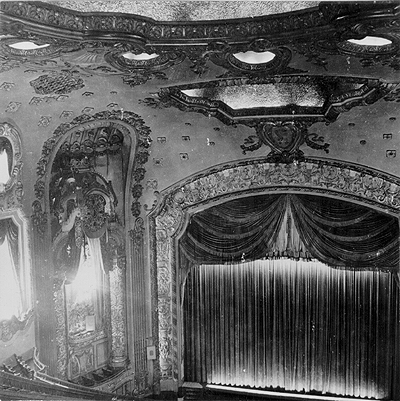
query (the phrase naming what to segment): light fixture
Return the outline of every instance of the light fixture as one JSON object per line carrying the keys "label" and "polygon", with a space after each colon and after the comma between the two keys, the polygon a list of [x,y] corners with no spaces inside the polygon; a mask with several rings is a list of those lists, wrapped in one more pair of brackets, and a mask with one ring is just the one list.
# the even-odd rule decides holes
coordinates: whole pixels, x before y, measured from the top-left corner
{"label": "light fixture", "polygon": [[251,64],[263,64],[267,63],[271,61],[275,58],[275,54],[269,51],[261,52],[248,51],[246,52],[242,52],[233,54],[234,57],[240,61],[244,63]]}
{"label": "light fixture", "polygon": [[393,42],[390,40],[382,37],[368,36],[367,36],[362,39],[349,39],[348,42],[359,45],[364,46],[385,46],[390,44]]}
{"label": "light fixture", "polygon": [[144,52],[139,54],[135,54],[131,52],[127,52],[121,55],[123,56],[123,57],[130,60],[141,61],[145,61],[157,58],[159,55],[156,53],[149,54]]}
{"label": "light fixture", "polygon": [[49,44],[38,45],[33,42],[27,41],[23,41],[25,42],[19,42],[7,45],[10,47],[19,50],[34,50],[47,47],[51,45]]}

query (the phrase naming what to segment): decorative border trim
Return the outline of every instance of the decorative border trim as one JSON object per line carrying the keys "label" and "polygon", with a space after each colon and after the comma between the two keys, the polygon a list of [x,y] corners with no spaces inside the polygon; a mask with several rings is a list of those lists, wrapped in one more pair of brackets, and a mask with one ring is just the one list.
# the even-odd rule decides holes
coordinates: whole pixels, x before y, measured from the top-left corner
{"label": "decorative border trim", "polygon": [[182,377],[177,377],[180,364],[179,357],[180,353],[179,348],[180,341],[177,325],[180,312],[178,302],[180,292],[178,267],[175,256],[176,239],[182,234],[189,216],[199,208],[205,208],[229,199],[271,192],[305,192],[317,195],[336,197],[363,204],[400,217],[400,179],[396,177],[364,166],[327,159],[306,158],[304,163],[296,164],[279,164],[269,163],[262,159],[245,160],[216,166],[177,183],[161,192],[161,201],[149,217],[151,252],[151,284],[153,291],[153,317],[152,322],[154,337],[158,337],[158,349],[159,375],[161,390],[169,388],[173,383],[181,385]]}
{"label": "decorative border trim", "polygon": [[40,24],[46,21],[49,26],[81,32],[85,30],[94,31],[98,34],[113,32],[118,33],[123,33],[142,38],[161,40],[182,39],[194,39],[232,37],[245,37],[269,34],[297,29],[306,29],[312,26],[322,26],[342,14],[353,13],[361,9],[354,6],[326,7],[322,10],[315,8],[290,14],[286,13],[257,18],[245,18],[238,22],[231,20],[209,21],[202,21],[201,25],[197,23],[185,22],[159,22],[150,18],[127,14],[119,15],[114,15],[110,13],[97,13],[92,15],[40,2],[10,2],[1,2],[0,9],[4,14]]}
{"label": "decorative border trim", "polygon": [[[36,28],[41,28],[43,33],[58,30],[58,34],[62,36],[70,36],[72,30],[76,39],[81,40],[85,32],[95,32],[96,40],[110,40],[110,33],[118,38],[130,39],[139,42],[150,40],[157,42],[179,42],[183,40],[196,41],[207,39],[214,41],[227,38],[243,39],[273,35],[283,39],[289,31],[298,32],[302,30],[308,30],[312,27],[329,36],[331,31],[335,30],[335,24],[340,16],[340,21],[356,19],[361,21],[393,18],[397,10],[396,4],[359,4],[355,3],[321,4],[317,7],[293,12],[252,18],[243,18],[238,21],[233,19],[193,22],[174,22],[156,21],[150,18],[130,14],[96,13],[84,13],[41,2],[26,2],[8,1],[0,3],[0,8],[8,24],[17,24],[19,29],[23,30],[22,21],[26,20],[31,26],[36,24]],[[91,40],[90,36],[85,35],[85,38]]]}

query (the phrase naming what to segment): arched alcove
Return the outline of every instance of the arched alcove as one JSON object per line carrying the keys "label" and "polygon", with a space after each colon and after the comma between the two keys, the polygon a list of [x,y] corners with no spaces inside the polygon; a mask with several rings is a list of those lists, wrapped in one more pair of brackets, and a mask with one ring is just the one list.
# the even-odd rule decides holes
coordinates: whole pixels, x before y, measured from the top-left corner
{"label": "arched alcove", "polygon": [[[111,367],[119,371],[129,369],[128,362],[131,357],[132,348],[128,350],[126,333],[132,314],[128,320],[126,310],[134,307],[132,299],[125,291],[133,286],[132,273],[133,244],[129,229],[140,214],[141,181],[144,175],[144,165],[148,158],[148,150],[151,140],[149,136],[150,131],[139,116],[134,113],[120,110],[80,116],[68,124],[61,124],[44,145],[41,158],[38,163],[38,177],[35,187],[36,199],[33,204],[33,213],[36,288],[41,310],[41,317],[38,341],[43,362],[49,365],[50,373],[85,385],[99,386],[85,376],[89,373]],[[84,301],[75,297],[80,291],[73,286],[78,284],[77,279],[91,276],[98,284]],[[133,381],[131,375],[126,375],[126,383],[117,382],[133,392]],[[46,286],[50,279],[52,286]]]}
{"label": "arched alcove", "polygon": [[182,337],[181,316],[182,284],[177,258],[177,242],[184,232],[191,216],[195,213],[226,201],[253,195],[287,193],[320,195],[332,198],[345,200],[372,208],[397,218],[400,210],[400,182],[397,178],[363,166],[326,159],[308,159],[304,163],[294,164],[278,164],[268,163],[261,159],[253,159],[216,166],[182,181],[162,192],[158,206],[149,216],[151,249],[152,306],[153,335],[158,335],[158,350],[159,378],[161,391],[175,390],[182,385],[183,374],[182,361]]}

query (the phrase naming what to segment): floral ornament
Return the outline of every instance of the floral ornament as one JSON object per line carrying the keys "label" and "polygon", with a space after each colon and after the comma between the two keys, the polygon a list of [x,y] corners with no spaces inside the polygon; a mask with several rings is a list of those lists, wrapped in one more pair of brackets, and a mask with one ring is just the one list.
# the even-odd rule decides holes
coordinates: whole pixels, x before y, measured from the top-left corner
{"label": "floral ornament", "polygon": [[19,102],[15,102],[13,101],[9,103],[7,107],[6,112],[13,113],[17,112],[19,109],[21,105],[21,103]]}
{"label": "floral ornament", "polygon": [[9,82],[3,82],[0,86],[1,91],[2,90],[9,91],[15,86],[15,83]]}

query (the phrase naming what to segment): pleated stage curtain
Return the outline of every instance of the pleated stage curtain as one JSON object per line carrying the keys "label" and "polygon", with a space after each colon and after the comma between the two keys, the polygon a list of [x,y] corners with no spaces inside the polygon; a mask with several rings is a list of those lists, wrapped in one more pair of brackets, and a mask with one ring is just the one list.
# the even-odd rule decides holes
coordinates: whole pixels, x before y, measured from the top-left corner
{"label": "pleated stage curtain", "polygon": [[185,380],[203,383],[250,387],[300,392],[374,398],[392,397],[392,378],[395,361],[398,312],[398,295],[393,273],[378,271],[351,271],[331,268],[317,261],[297,261],[286,259],[273,260],[261,260],[245,263],[217,265],[201,265],[192,267],[186,280],[184,304]]}

